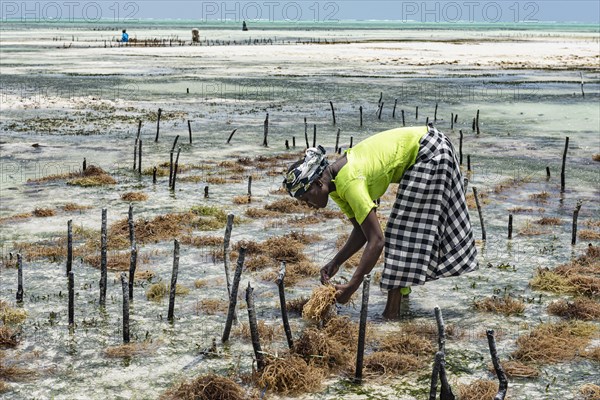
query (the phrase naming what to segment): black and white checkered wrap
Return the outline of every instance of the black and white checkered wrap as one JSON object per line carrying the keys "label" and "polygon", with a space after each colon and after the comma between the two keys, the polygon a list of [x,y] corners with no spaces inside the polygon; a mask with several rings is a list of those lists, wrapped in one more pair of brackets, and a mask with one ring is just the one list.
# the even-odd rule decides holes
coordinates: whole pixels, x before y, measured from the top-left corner
{"label": "black and white checkered wrap", "polygon": [[390,215],[385,232],[385,262],[381,282],[381,288],[386,290],[423,284],[428,281],[444,277],[455,276],[478,269],[476,250],[463,188],[463,183],[453,146],[445,135],[430,125],[428,132],[421,140],[416,162],[413,166],[406,170],[400,182],[396,200]]}

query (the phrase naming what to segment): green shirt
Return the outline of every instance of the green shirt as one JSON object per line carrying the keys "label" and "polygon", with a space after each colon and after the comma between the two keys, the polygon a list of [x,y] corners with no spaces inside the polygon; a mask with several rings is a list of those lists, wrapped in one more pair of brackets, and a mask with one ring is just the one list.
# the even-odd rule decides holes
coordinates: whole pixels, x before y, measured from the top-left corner
{"label": "green shirt", "polygon": [[346,150],[347,162],[339,171],[333,182],[337,189],[330,193],[330,197],[335,201],[348,218],[355,218],[361,225],[373,207],[377,207],[374,201],[383,195],[391,183],[399,183],[405,171],[415,163],[420,146],[420,139],[429,131],[426,126],[393,129],[376,134],[364,140],[351,149]]}

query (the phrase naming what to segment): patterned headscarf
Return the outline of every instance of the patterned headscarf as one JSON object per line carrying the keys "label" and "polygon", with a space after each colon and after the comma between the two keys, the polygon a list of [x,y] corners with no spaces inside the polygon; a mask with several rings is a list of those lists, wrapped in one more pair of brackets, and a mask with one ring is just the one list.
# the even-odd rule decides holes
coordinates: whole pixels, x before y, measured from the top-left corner
{"label": "patterned headscarf", "polygon": [[296,198],[302,195],[308,191],[313,181],[319,178],[325,169],[329,164],[325,155],[326,151],[320,144],[319,146],[306,149],[304,161],[291,170],[287,173],[283,182],[283,185],[291,196]]}

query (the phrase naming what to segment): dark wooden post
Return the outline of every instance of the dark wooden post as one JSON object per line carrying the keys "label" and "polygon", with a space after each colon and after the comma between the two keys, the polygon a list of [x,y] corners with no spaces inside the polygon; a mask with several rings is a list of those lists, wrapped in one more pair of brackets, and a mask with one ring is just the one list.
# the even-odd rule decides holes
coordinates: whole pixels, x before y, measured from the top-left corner
{"label": "dark wooden post", "polygon": [[133,171],[136,171],[137,169],[137,153],[139,141],[139,137],[135,139],[134,147],[134,151],[133,155],[134,155],[133,167]]}
{"label": "dark wooden post", "polygon": [[569,137],[566,137],[564,151],[562,159],[561,176],[561,192],[562,194],[565,190],[565,169],[567,153],[569,141]]}
{"label": "dark wooden post", "polygon": [[475,129],[476,123],[476,118],[473,118],[472,125],[472,130],[474,133]]}
{"label": "dark wooden post", "polygon": [[363,125],[363,107],[361,106],[359,107],[360,121],[360,127],[364,126]]}
{"label": "dark wooden post", "polygon": [[68,275],[68,323],[70,331],[72,331],[74,327],[74,272],[70,271]]}
{"label": "dark wooden post", "polygon": [[269,119],[269,115],[267,112],[266,117],[264,123],[264,131],[263,146],[267,147],[268,145],[268,138],[267,140],[268,134],[268,127]]}
{"label": "dark wooden post", "polygon": [[142,140],[140,139],[138,143],[138,156],[139,158],[138,163],[138,173],[141,174],[142,172]]}
{"label": "dark wooden post", "polygon": [[294,135],[292,138],[292,147],[295,148],[296,146],[296,140]]}
{"label": "dark wooden post", "polygon": [[279,296],[281,313],[282,313],[282,321],[288,344],[289,348],[292,349],[293,347],[293,339],[289,322],[286,304],[285,295],[285,290],[284,281],[286,269],[285,261],[282,261],[281,264],[280,269],[276,283],[278,287]]}
{"label": "dark wooden post", "polygon": [[84,157],[82,166],[82,170],[85,171],[86,171],[87,165],[86,158]]}
{"label": "dark wooden post", "polygon": [[135,240],[135,233],[133,215],[133,207],[130,203],[129,207],[128,218],[129,235],[130,243],[130,257],[129,276],[129,280],[128,284],[129,288],[129,299],[133,301],[133,293],[134,281],[135,273],[137,265],[137,248]]}
{"label": "dark wooden post", "polygon": [[290,148],[288,138],[287,140],[286,138],[285,143],[286,150],[290,150],[288,149]]}
{"label": "dark wooden post", "polygon": [[315,123],[313,126],[313,147],[316,147],[317,128],[317,126]]}
{"label": "dark wooden post", "polygon": [[179,146],[177,153],[173,174],[173,178],[171,187],[171,191],[175,191],[176,181],[177,174],[178,170],[178,162],[180,154],[181,149]]}
{"label": "dark wooden post", "polygon": [[330,101],[331,112],[332,112],[333,125],[336,125],[336,119],[334,107],[332,101]]}
{"label": "dark wooden post", "polygon": [[335,151],[336,153],[338,150],[339,146],[339,142],[340,134],[341,130],[338,128],[336,136]]}
{"label": "dark wooden post", "polygon": [[356,364],[354,382],[359,384],[362,383],[362,373],[363,365],[364,349],[366,334],[366,326],[368,310],[369,291],[370,281],[370,274],[366,274],[363,279],[363,289],[359,325],[359,329]]}
{"label": "dark wooden post", "polygon": [[229,144],[231,139],[232,139],[233,135],[236,133],[237,129],[237,128],[233,130],[229,136],[227,140],[227,144]]}
{"label": "dark wooden post", "polygon": [[234,219],[234,214],[228,214],[227,219],[223,245],[224,263],[225,276],[228,295],[229,297],[231,294],[231,282],[229,274],[230,254],[230,250],[229,248]]}
{"label": "dark wooden post", "polygon": [[99,304],[104,307],[106,302],[107,280],[107,209],[103,207],[102,211],[101,224],[101,263],[100,270],[101,268],[100,289],[100,299]]}
{"label": "dark wooden post", "polygon": [[384,102],[381,102],[379,106],[378,115],[378,120],[382,119],[381,118],[383,108],[384,104]]}
{"label": "dark wooden post", "polygon": [[432,370],[431,378],[430,393],[429,400],[436,400],[437,394],[437,384],[440,372],[441,365],[444,358],[444,352],[438,351],[435,355],[435,359],[434,364]]}
{"label": "dark wooden post", "polygon": [[405,124],[405,114],[403,109],[401,110],[402,120],[402,125],[404,128]]}
{"label": "dark wooden post", "polygon": [[455,114],[454,117],[454,124],[458,123],[457,122],[458,114]]}
{"label": "dark wooden post", "polygon": [[350,139],[350,143],[349,148],[352,148],[353,146],[353,138],[351,135]]}
{"label": "dark wooden post", "polygon": [[434,123],[437,122],[437,115],[438,107],[438,103],[435,104],[434,119]]}
{"label": "dark wooden post", "polygon": [[17,270],[18,279],[17,286],[16,299],[17,303],[22,303],[23,301],[23,293],[24,295],[23,286],[23,266],[22,257],[20,253],[18,253],[17,256]]}
{"label": "dark wooden post", "polygon": [[153,168],[153,174],[152,172],[153,179],[152,177],[153,181],[153,184],[156,184],[157,182],[157,168],[155,165]]}
{"label": "dark wooden post", "polygon": [[573,213],[572,232],[572,239],[571,244],[574,245],[576,244],[577,236],[577,224],[578,216],[580,209],[582,205],[582,201],[578,200],[575,208]]}
{"label": "dark wooden post", "polygon": [[251,336],[252,345],[254,350],[255,356],[257,363],[257,367],[258,371],[262,371],[264,368],[264,360],[260,343],[260,339],[257,325],[256,314],[253,296],[253,289],[249,282],[246,293],[246,298],[247,308],[249,320],[249,325]]}
{"label": "dark wooden post", "polygon": [[209,198],[209,186],[205,186],[204,191],[204,196],[205,198]]}
{"label": "dark wooden post", "polygon": [[179,136],[178,134],[174,140],[172,147],[170,151],[170,158],[169,169],[170,167],[169,176],[169,188],[173,187],[172,186],[173,178],[173,160],[175,148],[177,144],[178,138],[179,140]]}
{"label": "dark wooden post", "polygon": [[120,278],[122,289],[122,294],[123,310],[122,308],[123,316],[123,343],[128,344],[130,341],[129,318],[129,302],[127,277],[125,273],[121,272]]}
{"label": "dark wooden post", "polygon": [[73,251],[72,222],[71,218],[67,224],[67,253],[66,272],[67,276],[72,269]]}
{"label": "dark wooden post", "polygon": [[418,106],[416,106],[415,120],[416,118],[418,121]]}
{"label": "dark wooden post", "polygon": [[393,109],[392,118],[395,118],[395,114],[397,105],[397,100],[399,99],[395,98],[394,103]]}
{"label": "dark wooden post", "polygon": [[[441,386],[441,399],[446,400],[454,400],[455,396],[448,382],[445,367],[445,356],[440,360],[439,371],[439,375]],[[437,305],[434,309],[434,312],[438,329],[438,351],[445,355],[445,344],[446,340],[445,331],[445,327],[441,310]]]}
{"label": "dark wooden post", "polygon": [[189,143],[192,144],[192,136],[191,121],[189,120],[187,120],[189,136]]}
{"label": "dark wooden post", "polygon": [[168,313],[168,320],[173,323],[174,315],[174,310],[177,280],[179,264],[179,254],[180,248],[179,243],[177,239],[175,239],[174,242],[173,267],[170,288],[169,302]]}
{"label": "dark wooden post", "polygon": [[451,113],[451,130],[455,129],[454,128],[454,115],[455,114]]}
{"label": "dark wooden post", "polygon": [[471,162],[470,155],[467,155],[467,171],[471,171]]}
{"label": "dark wooden post", "polygon": [[462,130],[459,130],[460,137],[459,138],[459,165],[462,165],[463,163],[463,134]]}
{"label": "dark wooden post", "polygon": [[482,233],[482,240],[486,242],[486,232],[481,208],[476,187],[473,187],[473,192],[476,205],[478,212],[481,225]]}
{"label": "dark wooden post", "polygon": [[509,214],[508,227],[508,238],[509,240],[512,239],[513,225],[513,214]]}
{"label": "dark wooden post", "polygon": [[247,192],[249,203],[251,200],[252,191],[251,193],[252,180],[252,178],[251,174],[248,178]]}
{"label": "dark wooden post", "polygon": [[161,108],[158,109],[157,122],[157,130],[155,140],[155,142],[158,142],[159,137],[160,121],[162,110]]}
{"label": "dark wooden post", "polygon": [[478,108],[475,122],[476,126],[477,134],[478,135],[480,134],[479,117],[480,111]]}
{"label": "dark wooden post", "polygon": [[239,282],[241,278],[246,249],[244,247],[240,247],[234,278],[231,289],[231,293],[229,297],[229,305],[227,317],[225,326],[222,338],[222,342],[228,341],[230,335],[231,327],[234,317],[236,307],[237,303],[237,295],[239,287]]}
{"label": "dark wooden post", "polygon": [[582,97],[585,97],[584,88],[584,81],[582,72],[580,72],[581,83],[580,86],[581,84],[581,89]]}
{"label": "dark wooden post", "polygon": [[494,330],[487,330],[486,333],[490,350],[493,366],[499,381],[499,389],[493,400],[504,400],[505,398],[508,387],[508,382],[507,377],[500,363],[498,358],[495,340],[494,334]]}
{"label": "dark wooden post", "polygon": [[546,170],[546,179],[549,181],[551,177],[550,169],[547,165]]}
{"label": "dark wooden post", "polygon": [[307,129],[308,129],[307,120],[305,116],[304,121],[304,131],[306,144],[306,148],[310,148],[309,143]]}

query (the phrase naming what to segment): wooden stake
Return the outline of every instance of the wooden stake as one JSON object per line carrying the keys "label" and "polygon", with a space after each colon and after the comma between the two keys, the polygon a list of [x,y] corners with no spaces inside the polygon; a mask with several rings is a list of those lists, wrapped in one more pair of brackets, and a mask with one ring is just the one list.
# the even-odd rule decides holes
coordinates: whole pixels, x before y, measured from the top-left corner
{"label": "wooden stake", "polygon": [[379,121],[381,118],[383,107],[384,106],[384,102],[381,102],[380,107],[379,105],[378,116]]}
{"label": "wooden stake", "polygon": [[121,272],[120,278],[122,289],[122,300],[123,306],[122,310],[123,314],[123,343],[126,344],[130,342],[129,317],[129,302],[127,276],[124,272]]}
{"label": "wooden stake", "polygon": [[74,272],[70,271],[68,275],[68,321],[69,329],[72,331],[74,327]]}
{"label": "wooden stake", "polygon": [[294,135],[292,138],[292,147],[295,148],[296,146],[296,140]]}
{"label": "wooden stake", "polygon": [[137,265],[137,249],[135,239],[135,233],[133,215],[133,207],[130,203],[129,207],[128,218],[129,235],[130,243],[130,255],[129,278],[129,299],[133,301],[133,293],[134,281],[135,273]]}
{"label": "wooden stake", "polygon": [[177,153],[173,174],[173,178],[172,182],[171,191],[175,191],[176,181],[177,174],[178,170],[178,162],[180,154],[181,149],[179,146]]}
{"label": "wooden stake", "polygon": [[236,268],[229,298],[229,305],[227,317],[225,326],[222,338],[223,343],[229,340],[230,333],[233,320],[237,303],[237,295],[242,272],[246,249],[245,247],[240,247]]}
{"label": "wooden stake", "polygon": [[580,72],[581,84],[581,89],[582,97],[585,97],[584,88],[584,81],[582,72]]}
{"label": "wooden stake", "polygon": [[463,187],[465,195],[466,195],[469,181],[467,177],[463,178]]}
{"label": "wooden stake", "polygon": [[437,384],[438,378],[440,374],[441,363],[444,358],[444,352],[438,351],[435,355],[435,360],[433,365],[431,378],[430,393],[429,400],[436,400],[437,394]]}
{"label": "wooden stake", "polygon": [[[447,378],[445,367],[445,359],[444,357],[440,360],[439,371],[439,376],[441,384],[441,399],[446,400],[454,400],[455,397],[449,384]],[[446,344],[445,327],[441,310],[437,305],[434,309],[434,312],[438,329],[438,351],[445,355],[445,342]]]}
{"label": "wooden stake", "polygon": [[83,161],[82,170],[85,171],[86,171],[87,165],[86,158],[84,158]]}
{"label": "wooden stake", "polygon": [[380,92],[380,96],[378,101],[378,105],[382,103],[382,98],[383,94],[384,93]]}
{"label": "wooden stake", "polygon": [[157,168],[155,165],[153,168],[153,184],[156,184],[157,182]]}
{"label": "wooden stake", "polygon": [[228,296],[232,295],[231,294],[231,282],[229,274],[230,256],[230,249],[229,249],[231,234],[233,226],[234,218],[234,214],[228,214],[227,219],[226,227],[224,237],[224,245],[223,249],[224,259],[224,266],[226,282]]}
{"label": "wooden stake", "polygon": [[454,128],[454,115],[455,114],[451,113],[451,130],[455,129]]}
{"label": "wooden stake", "polygon": [[470,155],[467,155],[467,171],[471,172],[471,162]]}
{"label": "wooden stake", "polygon": [[508,382],[507,377],[500,363],[498,358],[495,340],[494,334],[494,330],[487,330],[486,333],[492,361],[495,371],[499,381],[499,389],[493,400],[504,400],[505,398],[508,387]]}
{"label": "wooden stake", "polygon": [[478,108],[476,118],[475,124],[476,122],[476,127],[477,135],[481,134],[480,133],[479,118],[480,111]]}
{"label": "wooden stake", "polygon": [[462,130],[459,130],[460,137],[459,140],[459,165],[462,165],[463,163],[463,134]]}
{"label": "wooden stake", "polygon": [[437,115],[438,107],[438,103],[435,104],[434,118],[434,122],[437,122]]}
{"label": "wooden stake", "polygon": [[429,117],[426,117],[426,126],[429,126]]}
{"label": "wooden stake", "polygon": [[508,238],[509,240],[512,239],[513,227],[513,214],[509,214],[508,227]]}
{"label": "wooden stake", "polygon": [[73,251],[72,222],[71,218],[67,224],[67,253],[66,272],[67,276],[72,269]]}
{"label": "wooden stake", "polygon": [[266,117],[264,123],[264,131],[263,146],[267,147],[268,145],[268,138],[267,140],[268,134],[268,127],[269,119],[269,115],[267,112]]}
{"label": "wooden stake", "polygon": [[173,143],[170,153],[170,158],[169,169],[170,167],[169,176],[169,188],[173,187],[172,186],[173,178],[173,166],[174,168],[173,162],[173,158],[176,145],[179,138],[179,135],[177,135]]}
{"label": "wooden stake", "polygon": [[354,383],[361,384],[362,382],[362,373],[363,365],[364,349],[366,334],[366,327],[368,310],[369,292],[370,282],[371,276],[368,274],[363,277],[363,289],[359,325],[359,329],[356,364]]}
{"label": "wooden stake", "polygon": [[576,244],[577,236],[577,225],[578,215],[582,205],[582,201],[578,200],[575,208],[573,213],[572,232],[572,239],[571,244],[574,245]]}
{"label": "wooden stake", "polygon": [[481,208],[476,187],[473,187],[473,192],[478,212],[481,225],[482,233],[482,240],[486,242],[486,232]]}
{"label": "wooden stake", "polygon": [[351,135],[350,139],[350,143],[349,148],[352,148],[353,146],[353,138]]}
{"label": "wooden stake", "polygon": [[169,301],[168,314],[168,320],[173,323],[174,316],[174,312],[176,289],[177,279],[178,275],[179,261],[179,256],[180,248],[179,243],[177,239],[174,240],[173,265],[170,289]]}
{"label": "wooden stake", "polygon": [[336,119],[334,107],[332,101],[330,101],[331,111],[332,113],[333,125],[336,125]]}
{"label": "wooden stake", "polygon": [[308,127],[306,116],[304,119],[304,132],[306,144],[306,148],[307,148],[311,147],[309,145],[308,135],[307,131]]}
{"label": "wooden stake", "polygon": [[232,139],[233,135],[236,133],[237,129],[237,128],[233,130],[229,136],[226,143],[229,144],[231,139]]}
{"label": "wooden stake", "polygon": [[360,119],[360,127],[364,126],[363,125],[363,107],[361,106],[359,107]]}
{"label": "wooden stake", "polygon": [[141,176],[142,170],[142,140],[140,139],[138,143],[138,158],[139,156],[138,165],[138,172]]}
{"label": "wooden stake", "polygon": [[101,263],[100,270],[101,268],[100,289],[100,299],[99,304],[104,307],[106,302],[107,280],[107,209],[103,207],[102,211],[101,224]]}
{"label": "wooden stake", "polygon": [[249,327],[251,335],[251,339],[257,363],[257,367],[258,371],[262,371],[264,368],[264,361],[260,341],[256,317],[256,314],[253,296],[253,289],[249,282],[246,293],[246,298],[247,308],[249,320]]}
{"label": "wooden stake", "polygon": [[395,118],[395,114],[397,105],[397,100],[399,99],[395,98],[393,109],[392,118]]}
{"label": "wooden stake", "polygon": [[313,147],[316,147],[317,128],[317,126],[315,123],[313,126]]}
{"label": "wooden stake", "polygon": [[159,137],[160,121],[162,110],[161,108],[158,109],[157,122],[157,130],[155,140],[155,142],[158,142]]}
{"label": "wooden stake", "polygon": [[134,153],[133,170],[136,171],[137,169],[137,165],[136,167],[137,161],[137,152],[139,140],[138,138],[135,139],[134,148]]}
{"label": "wooden stake", "polygon": [[289,150],[290,146],[289,147],[289,142],[286,138],[285,143],[286,150]]}
{"label": "wooden stake", "polygon": [[192,144],[192,136],[191,121],[189,120],[187,120],[189,136],[189,143]]}
{"label": "wooden stake", "polygon": [[546,179],[549,180],[550,180],[551,176],[550,171],[550,169],[547,165],[546,170]]}
{"label": "wooden stake", "polygon": [[339,146],[339,142],[340,134],[341,130],[338,128],[336,136],[335,151],[336,153],[338,150]]}
{"label": "wooden stake", "polygon": [[563,155],[562,159],[561,174],[561,192],[562,194],[565,190],[565,169],[567,153],[569,141],[569,137],[566,137],[565,142],[565,146]]}
{"label": "wooden stake", "polygon": [[457,122],[458,114],[455,114],[454,117],[454,124],[458,123]]}
{"label": "wooden stake", "polygon": [[209,186],[205,186],[204,191],[204,196],[205,198],[209,198]]}
{"label": "wooden stake", "polygon": [[280,306],[282,317],[282,321],[288,344],[288,346],[291,350],[293,347],[293,339],[289,322],[286,304],[285,296],[285,292],[284,281],[286,270],[286,265],[285,261],[281,261],[280,269],[276,283],[278,287]]}
{"label": "wooden stake", "polygon": [[403,109],[401,110],[402,120],[402,125],[404,128],[405,124],[405,114]]}
{"label": "wooden stake", "polygon": [[475,131],[476,122],[476,118],[473,118],[472,125],[472,131]]}
{"label": "wooden stake", "polygon": [[23,286],[23,268],[22,257],[20,253],[18,253],[17,256],[17,269],[18,269],[17,273],[18,277],[16,299],[17,303],[22,303],[23,301],[23,293],[24,295]]}
{"label": "wooden stake", "polygon": [[417,116],[414,118],[418,120],[418,106],[416,106],[416,111],[415,115]]}

